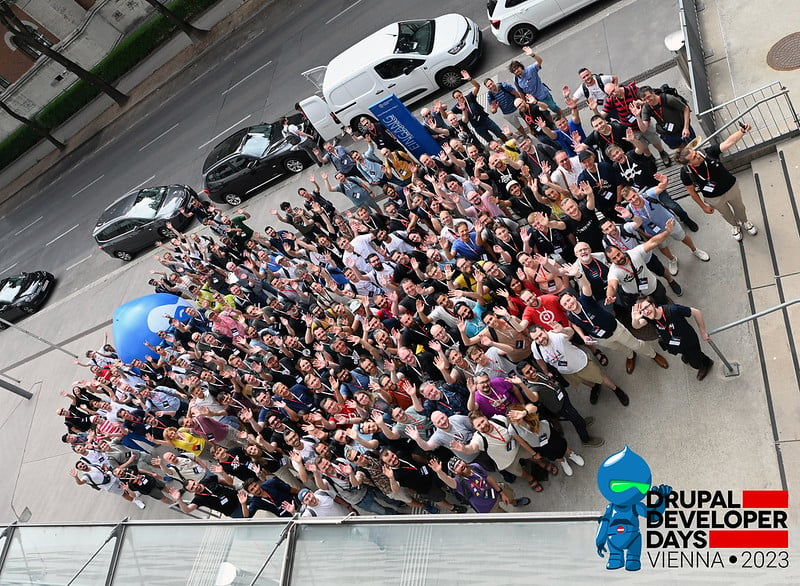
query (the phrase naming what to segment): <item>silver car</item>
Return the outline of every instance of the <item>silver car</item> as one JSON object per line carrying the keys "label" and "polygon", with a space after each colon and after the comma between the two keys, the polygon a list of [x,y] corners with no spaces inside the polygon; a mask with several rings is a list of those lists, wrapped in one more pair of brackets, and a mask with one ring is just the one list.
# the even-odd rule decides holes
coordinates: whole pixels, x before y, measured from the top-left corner
{"label": "silver car", "polygon": [[189,224],[192,218],[184,215],[180,211],[187,211],[190,203],[198,195],[191,187],[184,185],[170,185],[138,189],[127,194],[110,205],[98,219],[93,235],[101,250],[124,261],[130,261],[135,253],[154,244],[156,241],[171,238],[174,234],[167,226],[168,222],[180,230]]}

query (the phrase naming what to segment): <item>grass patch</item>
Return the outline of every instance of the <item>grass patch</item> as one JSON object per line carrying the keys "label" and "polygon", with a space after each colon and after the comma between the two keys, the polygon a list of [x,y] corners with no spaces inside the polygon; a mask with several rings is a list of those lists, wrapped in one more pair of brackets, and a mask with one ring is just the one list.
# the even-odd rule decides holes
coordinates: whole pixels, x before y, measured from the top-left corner
{"label": "grass patch", "polygon": [[[155,13],[154,15],[124,38],[91,71],[107,82],[112,83],[116,81],[145,59],[165,41],[173,36],[178,27],[161,14]],[[61,125],[87,105],[102,92],[80,78],[33,117],[46,127],[52,129]],[[6,167],[38,143],[43,138],[28,126],[22,125],[0,143],[0,170]],[[174,0],[167,5],[177,16],[189,21],[219,0]]]}

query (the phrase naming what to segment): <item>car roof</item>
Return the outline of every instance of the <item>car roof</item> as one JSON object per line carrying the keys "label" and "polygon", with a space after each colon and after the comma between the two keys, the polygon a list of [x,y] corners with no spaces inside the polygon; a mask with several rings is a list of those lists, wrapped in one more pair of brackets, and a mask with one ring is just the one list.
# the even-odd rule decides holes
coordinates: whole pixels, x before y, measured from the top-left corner
{"label": "car roof", "polygon": [[175,186],[152,186],[134,190],[124,195],[116,200],[106,208],[99,218],[96,224],[96,229],[104,225],[113,220],[123,217],[131,216],[132,217],[140,217],[136,214],[130,215],[139,194],[145,191],[169,189]]}
{"label": "car roof", "polygon": [[201,171],[205,173],[209,168],[222,159],[235,152],[237,152],[243,140],[247,135],[251,127],[246,127],[232,134],[216,145],[214,147],[205,160]]}
{"label": "car roof", "polygon": [[393,53],[396,46],[399,32],[399,22],[395,22],[382,28],[363,39],[332,59],[326,69],[323,85],[328,86],[337,85],[342,78],[350,75],[353,71],[357,71],[374,62],[376,58],[382,58]]}

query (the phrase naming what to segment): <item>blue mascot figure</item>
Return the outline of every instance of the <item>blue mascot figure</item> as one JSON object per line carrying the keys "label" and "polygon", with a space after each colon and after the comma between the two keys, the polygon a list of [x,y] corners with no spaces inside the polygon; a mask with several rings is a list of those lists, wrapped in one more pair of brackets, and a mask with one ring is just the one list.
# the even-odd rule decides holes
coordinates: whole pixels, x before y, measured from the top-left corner
{"label": "blue mascot figure", "polygon": [[[598,487],[604,498],[610,501],[603,515],[600,519],[596,539],[597,554],[602,558],[608,546],[609,557],[606,565],[606,569],[618,569],[624,567],[629,571],[638,571],[641,567],[642,538],[639,527],[639,517],[646,517],[649,508],[642,502],[648,491],[654,491],[664,498],[673,490],[670,486],[664,485],[651,488],[651,470],[646,461],[626,445],[624,449],[608,457],[599,468],[597,476]],[[661,497],[659,507],[651,509],[662,514],[666,506],[666,499]]]}
{"label": "blue mascot figure", "polygon": [[176,318],[182,322],[189,318],[185,313],[186,307],[195,307],[191,302],[168,293],[156,293],[135,299],[117,307],[113,317],[113,335],[116,349],[121,360],[129,365],[135,359],[145,360],[149,356],[155,358],[159,356],[144,343],[154,346],[163,345],[163,341],[158,335],[159,330],[171,331],[170,318]]}

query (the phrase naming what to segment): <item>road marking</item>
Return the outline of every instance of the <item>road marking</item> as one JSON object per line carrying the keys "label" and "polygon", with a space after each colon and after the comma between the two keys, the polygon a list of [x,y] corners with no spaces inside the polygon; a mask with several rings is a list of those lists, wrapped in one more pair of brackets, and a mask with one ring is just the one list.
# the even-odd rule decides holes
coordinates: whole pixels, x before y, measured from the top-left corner
{"label": "road marking", "polygon": [[65,271],[68,271],[75,267],[84,262],[92,257],[91,253],[90,255],[74,263],[66,268]]}
{"label": "road marking", "polygon": [[481,29],[482,32],[484,32],[488,30],[491,26],[492,25],[488,25],[482,28]]}
{"label": "road marking", "polygon": [[15,236],[19,235],[20,234],[37,223],[44,218],[41,216],[35,220],[28,225],[16,232],[15,231]]}
{"label": "road marking", "polygon": [[155,174],[139,184],[129,189],[128,192],[132,191],[138,188],[156,178]]}
{"label": "road marking", "polygon": [[145,149],[158,140],[167,134],[179,125],[179,123],[177,123],[147,143],[139,149],[140,152]]}
{"label": "road marking", "polygon": [[78,224],[67,230],[58,236],[47,242],[45,246],[48,246],[59,239],[75,229],[80,225]]}
{"label": "road marking", "polygon": [[268,62],[252,72],[235,84],[230,87],[226,90],[222,92],[222,96],[226,94],[251,77],[257,73],[271,64],[272,60],[268,61]]}
{"label": "road marking", "polygon": [[348,11],[360,3],[363,0],[358,0],[337,14],[326,22],[325,25],[329,24],[340,16]]}
{"label": "road marking", "polygon": [[14,267],[18,265],[18,262],[16,262],[11,265],[0,271],[0,274],[3,274],[14,268]]}
{"label": "road marking", "polygon": [[211,139],[198,147],[198,151],[202,149],[209,144],[215,141],[216,139],[225,134],[232,129],[251,117],[250,114],[239,121],[235,123],[219,133]]}
{"label": "road marking", "polygon": [[104,174],[103,174],[84,187],[82,188],[71,196],[72,199],[96,183],[101,180],[104,176]]}

